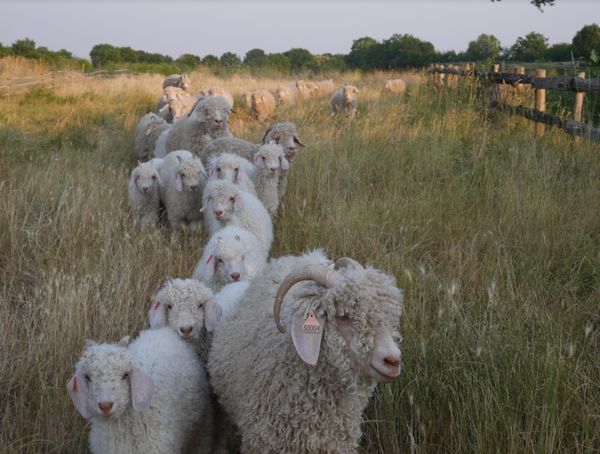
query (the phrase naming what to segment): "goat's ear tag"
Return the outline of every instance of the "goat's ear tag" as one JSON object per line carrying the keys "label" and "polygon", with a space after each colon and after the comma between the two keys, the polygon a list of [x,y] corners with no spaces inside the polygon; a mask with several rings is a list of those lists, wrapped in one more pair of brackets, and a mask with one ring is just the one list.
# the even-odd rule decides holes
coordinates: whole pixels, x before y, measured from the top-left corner
{"label": "goat's ear tag", "polygon": [[302,327],[304,333],[319,334],[321,330],[321,324],[315,316],[312,310],[308,315],[304,322]]}
{"label": "goat's ear tag", "polygon": [[313,312],[309,313],[308,317],[304,317],[303,311],[299,311],[293,316],[291,334],[293,343],[298,354],[301,359],[308,364],[313,366],[317,364],[326,320],[324,316],[318,319]]}

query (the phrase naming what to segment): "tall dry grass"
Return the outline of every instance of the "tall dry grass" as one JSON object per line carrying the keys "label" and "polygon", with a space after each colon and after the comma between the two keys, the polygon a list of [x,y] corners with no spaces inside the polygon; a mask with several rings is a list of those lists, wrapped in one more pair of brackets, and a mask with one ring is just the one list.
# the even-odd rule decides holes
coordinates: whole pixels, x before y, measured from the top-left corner
{"label": "tall dry grass", "polygon": [[[307,147],[295,162],[285,202],[277,217],[273,256],[324,246],[332,256],[348,255],[395,275],[405,294],[405,312],[402,319],[404,371],[395,385],[380,386],[365,416],[363,450],[370,453],[425,452],[594,452],[600,447],[600,220],[600,147],[587,142],[573,142],[559,130],[537,140],[529,123],[486,111],[477,100],[480,94],[476,85],[445,93],[415,79],[403,99],[380,96],[381,73],[367,77],[353,74],[337,80],[351,80],[362,88],[359,114],[353,122],[330,117],[326,98],[277,111],[276,120],[296,121]],[[149,299],[167,276],[188,276],[201,253],[203,235],[184,234],[173,244],[163,228],[141,233],[134,227],[126,205],[127,176],[135,161],[132,130],[139,118],[153,106],[160,91],[160,77],[143,76],[137,80],[100,89],[93,84],[71,93],[36,92],[0,102],[0,399],[1,420],[0,445],[5,452],[84,452],[87,429],[66,394],[65,384],[86,338],[109,341],[144,328]],[[234,134],[258,142],[266,127],[251,120],[245,109],[238,109],[231,121]],[[254,85],[249,79],[220,82],[236,94]]]}

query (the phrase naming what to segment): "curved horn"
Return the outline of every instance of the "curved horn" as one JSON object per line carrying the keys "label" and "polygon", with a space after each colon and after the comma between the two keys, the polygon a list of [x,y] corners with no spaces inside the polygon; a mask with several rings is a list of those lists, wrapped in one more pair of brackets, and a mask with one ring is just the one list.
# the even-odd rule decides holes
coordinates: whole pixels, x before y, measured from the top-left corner
{"label": "curved horn", "polygon": [[334,270],[338,270],[341,268],[353,269],[364,270],[364,268],[361,264],[354,260],[348,257],[341,257],[335,261]]}
{"label": "curved horn", "polygon": [[274,305],[274,317],[278,330],[282,333],[286,332],[285,326],[281,324],[280,317],[281,306],[284,298],[288,291],[297,283],[304,281],[311,280],[324,287],[329,288],[333,287],[337,281],[339,276],[337,271],[331,269],[324,265],[315,265],[313,266],[307,266],[303,269],[299,271],[290,273],[281,283],[276,295]]}
{"label": "curved horn", "polygon": [[264,145],[265,141],[265,140],[267,136],[272,130],[272,129],[270,126],[266,131],[263,137],[262,142]]}
{"label": "curved horn", "polygon": [[295,134],[293,137],[294,142],[302,147],[306,147],[305,146],[299,139]]}
{"label": "curved horn", "polygon": [[204,97],[202,96],[199,98],[198,98],[194,105],[192,107],[190,111],[188,112],[187,117],[190,117],[192,113],[196,107]]}

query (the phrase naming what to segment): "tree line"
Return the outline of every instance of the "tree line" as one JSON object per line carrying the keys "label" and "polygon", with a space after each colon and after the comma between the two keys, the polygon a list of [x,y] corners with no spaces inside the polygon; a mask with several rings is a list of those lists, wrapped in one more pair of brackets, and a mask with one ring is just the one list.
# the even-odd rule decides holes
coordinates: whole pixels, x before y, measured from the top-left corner
{"label": "tree line", "polygon": [[201,66],[208,67],[218,73],[234,72],[244,68],[256,74],[278,72],[286,75],[300,72],[323,73],[348,69],[370,70],[379,69],[383,70],[425,66],[433,63],[485,62],[489,63],[501,61],[532,62],[582,60],[591,65],[600,65],[600,27],[596,23],[585,26],[577,32],[570,43],[549,44],[545,36],[534,31],[518,38],[510,47],[503,47],[498,38],[490,34],[482,34],[470,43],[465,51],[437,51],[432,43],[408,34],[394,34],[390,38],[379,41],[371,37],[364,37],[354,40],[348,54],[329,54],[315,55],[306,49],[294,48],[282,53],[269,53],[257,48],[249,50],[243,58],[232,52],[225,52],[220,57],[210,54],[202,56],[186,53],[175,59],[168,55],[106,44],[95,45],[90,52],[90,61],[76,58],[67,50],[51,51],[44,47],[37,47],[32,39],[17,40],[10,46],[0,45],[0,57],[10,55],[41,59],[53,65],[68,65],[90,69],[126,67],[134,71],[152,71],[164,73],[189,72]]}

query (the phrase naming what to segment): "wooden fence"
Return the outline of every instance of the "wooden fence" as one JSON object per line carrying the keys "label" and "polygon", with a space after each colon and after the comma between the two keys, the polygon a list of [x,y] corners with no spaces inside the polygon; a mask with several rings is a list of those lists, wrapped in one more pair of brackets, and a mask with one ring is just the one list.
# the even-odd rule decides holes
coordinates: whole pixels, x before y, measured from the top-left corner
{"label": "wooden fence", "polygon": [[[594,95],[600,94],[600,79],[585,79],[585,72],[579,72],[573,77],[558,77],[546,78],[546,69],[537,69],[535,74],[525,74],[525,68],[521,66],[515,67],[513,73],[499,71],[499,65],[493,65],[490,72],[474,70],[469,64],[463,67],[434,65],[428,70],[433,76],[434,82],[438,85],[457,86],[459,76],[471,77],[490,81],[492,85],[492,95],[491,106],[503,111],[522,116],[536,122],[536,131],[540,134],[545,133],[545,125],[550,125],[561,128],[571,135],[580,136],[592,141],[600,142],[600,129],[582,122],[583,105],[585,94]],[[571,118],[566,118],[546,113],[546,90],[573,92],[575,96]],[[523,98],[514,94],[522,94],[525,90],[534,92],[535,102],[535,107],[529,107],[522,105],[513,105],[510,101]]]}
{"label": "wooden fence", "polygon": [[66,86],[75,81],[90,79],[97,79],[112,78],[131,73],[128,69],[120,69],[112,71],[102,70],[91,73],[84,73],[73,71],[53,71],[43,74],[29,76],[15,77],[0,77],[0,97],[22,94],[34,89],[51,89]]}

